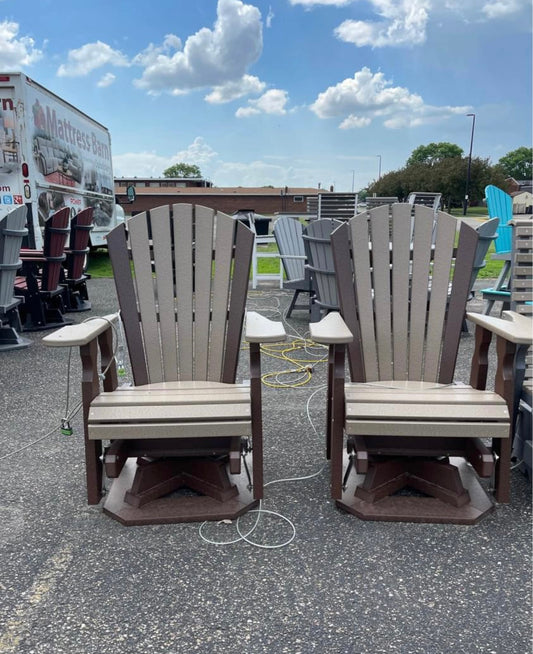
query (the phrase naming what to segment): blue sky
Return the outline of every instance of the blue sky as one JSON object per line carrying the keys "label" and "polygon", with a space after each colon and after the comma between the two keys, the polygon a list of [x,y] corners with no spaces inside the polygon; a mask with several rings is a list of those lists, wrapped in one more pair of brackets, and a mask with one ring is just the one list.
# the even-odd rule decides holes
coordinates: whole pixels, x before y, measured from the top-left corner
{"label": "blue sky", "polygon": [[138,0],[73,0],[66,5],[50,0],[0,0],[0,71],[21,70],[111,129],[115,176],[159,176],[166,167],[178,161],[195,163],[215,185],[333,186],[339,191],[358,190],[377,177],[380,157],[383,172],[401,167],[416,146],[434,141],[451,141],[468,152],[472,119],[465,114],[476,113],[473,155],[497,161],[502,155],[523,145],[531,146],[531,0],[154,0],[150,2]]}

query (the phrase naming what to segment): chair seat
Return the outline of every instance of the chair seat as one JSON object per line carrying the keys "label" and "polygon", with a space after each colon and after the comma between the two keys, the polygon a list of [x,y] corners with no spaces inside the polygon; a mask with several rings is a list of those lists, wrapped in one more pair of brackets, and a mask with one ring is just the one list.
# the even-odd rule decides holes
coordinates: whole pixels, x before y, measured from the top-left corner
{"label": "chair seat", "polygon": [[349,435],[374,436],[453,437],[461,438],[466,436],[471,437],[509,438],[509,413],[506,402],[496,393],[477,390],[467,385],[412,381],[380,381],[368,383],[346,383],[346,430]]}
{"label": "chair seat", "polygon": [[250,387],[245,385],[203,381],[153,383],[134,387],[123,387],[111,392],[103,392],[93,400],[89,409],[88,426],[89,439],[93,440],[126,438],[135,439],[230,436],[251,436],[251,410]]}

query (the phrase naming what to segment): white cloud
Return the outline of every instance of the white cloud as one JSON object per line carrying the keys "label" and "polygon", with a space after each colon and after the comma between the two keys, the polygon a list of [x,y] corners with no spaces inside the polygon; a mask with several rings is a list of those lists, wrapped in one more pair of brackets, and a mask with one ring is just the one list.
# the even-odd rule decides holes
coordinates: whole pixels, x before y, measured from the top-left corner
{"label": "white cloud", "polygon": [[205,177],[204,167],[210,163],[217,154],[205,141],[202,137],[196,137],[190,145],[170,156],[161,156],[154,152],[136,152],[113,155],[113,164],[115,177],[133,176],[144,177],[161,177],[164,170],[175,163],[180,162],[198,165]]}
{"label": "white cloud", "polygon": [[265,20],[265,24],[267,28],[270,28],[272,24],[273,19],[275,16],[271,6],[269,6],[269,10]]}
{"label": "white cloud", "polygon": [[340,40],[353,43],[359,47],[368,46],[374,47],[399,46],[411,46],[423,43],[426,39],[426,26],[429,18],[430,0],[370,0],[376,11],[384,20],[377,21],[346,20],[335,29],[335,34]]}
{"label": "white cloud", "polygon": [[148,66],[158,62],[159,55],[167,55],[173,50],[182,50],[182,43],[180,38],[173,34],[167,34],[164,38],[162,45],[156,46],[151,43],[142,51],[133,58],[132,63],[144,66]]}
{"label": "white cloud", "polygon": [[[186,40],[182,51],[176,42],[173,46],[176,51],[172,54],[167,54],[153,46],[150,52],[145,51],[136,61],[145,67],[141,77],[133,82],[139,87],[151,93],[166,91],[179,94],[197,88],[212,86],[217,87],[242,79],[250,65],[258,59],[262,51],[262,33],[261,14],[255,6],[246,4],[240,0],[218,0],[217,17],[213,29],[203,28]],[[166,42],[167,50],[172,45]]]}
{"label": "white cloud", "polygon": [[116,77],[113,73],[109,72],[108,72],[97,82],[97,86],[101,88],[104,88],[109,86],[115,82],[116,78]]}
{"label": "white cloud", "polygon": [[288,100],[288,92],[280,89],[270,89],[257,99],[252,99],[248,100],[248,106],[239,108],[236,112],[236,117],[248,117],[252,115],[256,115],[262,113],[278,115],[283,115],[287,113],[285,107]]}
{"label": "white cloud", "polygon": [[110,65],[120,67],[128,66],[129,64],[127,57],[119,51],[112,48],[107,44],[100,41],[93,43],[88,43],[75,50],[69,50],[67,58],[68,60],[66,64],[62,64],[57,71],[57,75],[61,77],[78,77],[85,76],[96,69],[106,65]]}
{"label": "white cloud", "polygon": [[19,24],[15,22],[5,20],[0,23],[0,68],[8,70],[15,70],[25,66],[29,66],[42,58],[43,52],[35,47],[35,41],[31,37],[25,36],[17,38],[19,31]]}
{"label": "white cloud", "polygon": [[383,118],[385,128],[411,127],[429,123],[437,123],[455,114],[467,113],[471,108],[467,106],[448,106],[438,107],[425,104],[421,96],[411,92],[406,88],[392,85],[382,72],[373,73],[369,68],[365,67],[355,73],[353,78],[348,78],[320,93],[310,108],[320,118],[343,118],[340,127],[344,129],[367,126],[376,118]]}
{"label": "white cloud", "polygon": [[358,117],[351,114],[343,120],[339,126],[342,129],[348,129],[364,127],[368,126],[372,122],[370,117]]}
{"label": "white cloud", "polygon": [[492,0],[483,4],[482,11],[488,19],[497,18],[515,13],[522,8],[523,4],[520,0]]}
{"label": "white cloud", "polygon": [[204,97],[206,101],[213,104],[217,104],[226,103],[249,94],[257,94],[262,92],[265,88],[266,84],[254,76],[248,75],[244,75],[240,80],[228,82],[223,85],[214,87],[211,93]]}
{"label": "white cloud", "polygon": [[353,2],[353,0],[290,0],[290,5],[300,5],[306,7],[311,7],[320,5],[327,6],[335,6],[340,7],[345,6]]}

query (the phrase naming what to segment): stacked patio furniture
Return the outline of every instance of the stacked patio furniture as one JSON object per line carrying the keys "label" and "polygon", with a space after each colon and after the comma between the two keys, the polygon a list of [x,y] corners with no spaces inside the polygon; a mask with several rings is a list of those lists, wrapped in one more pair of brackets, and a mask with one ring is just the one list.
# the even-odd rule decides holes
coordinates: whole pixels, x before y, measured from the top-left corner
{"label": "stacked patio furniture", "polygon": [[307,212],[313,216],[313,219],[328,219],[345,220],[349,219],[355,215],[357,207],[357,195],[354,193],[337,193],[332,192],[328,193],[319,193],[315,196],[309,196],[307,199]]}
{"label": "stacked patio furniture", "polygon": [[64,300],[64,288],[61,284],[62,268],[63,263],[66,259],[65,248],[70,229],[70,211],[67,207],[56,212],[46,221],[44,231],[44,243],[43,250],[22,249],[20,254],[22,262],[22,270],[15,280],[15,292],[23,297],[24,301],[20,309],[22,325],[25,331],[34,331],[48,329],[68,324],[72,322],[64,318],[65,309]]}
{"label": "stacked patio furniture", "polygon": [[[511,304],[512,310],[529,318],[530,322],[530,330],[533,330],[533,223],[531,216],[526,219],[514,218],[511,222],[513,234],[513,246],[511,284]],[[513,456],[519,461],[518,465],[522,472],[533,479],[532,470],[532,407],[533,383],[533,353],[530,347],[523,357],[517,361],[515,374],[517,378],[516,400],[517,404],[515,435],[513,446]]]}
{"label": "stacked patio furniture", "polygon": [[88,207],[72,218],[70,225],[69,245],[65,252],[66,256],[61,277],[61,283],[65,288],[64,298],[66,312],[74,312],[87,311],[91,309],[86,283],[90,276],[85,273],[86,260],[90,250],[89,243],[90,232],[93,228],[93,207]]}

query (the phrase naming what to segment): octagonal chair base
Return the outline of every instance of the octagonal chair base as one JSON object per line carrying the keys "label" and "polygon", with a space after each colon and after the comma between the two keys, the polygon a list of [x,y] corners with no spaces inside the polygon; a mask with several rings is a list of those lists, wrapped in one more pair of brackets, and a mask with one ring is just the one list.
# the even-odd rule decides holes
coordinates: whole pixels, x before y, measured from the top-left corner
{"label": "octagonal chair base", "polygon": [[188,522],[211,521],[226,519],[234,520],[249,510],[258,506],[259,501],[254,499],[252,493],[248,488],[248,479],[244,472],[238,475],[231,475],[231,482],[235,492],[227,493],[223,496],[233,495],[227,499],[221,500],[205,495],[188,494],[177,492],[158,498],[138,506],[134,506],[126,501],[134,482],[138,470],[137,457],[132,457],[127,460],[118,478],[114,479],[103,506],[103,512],[126,526]]}
{"label": "octagonal chair base", "polygon": [[464,489],[468,492],[469,500],[459,506],[455,506],[435,497],[410,494],[402,494],[390,495],[372,502],[363,500],[355,495],[358,486],[363,484],[365,476],[352,471],[348,479],[346,488],[340,500],[336,500],[336,505],[346,511],[351,513],[364,520],[405,522],[448,523],[471,525],[476,523],[493,510],[494,505],[481,485],[475,473],[462,458],[450,457],[450,463],[456,466]]}

